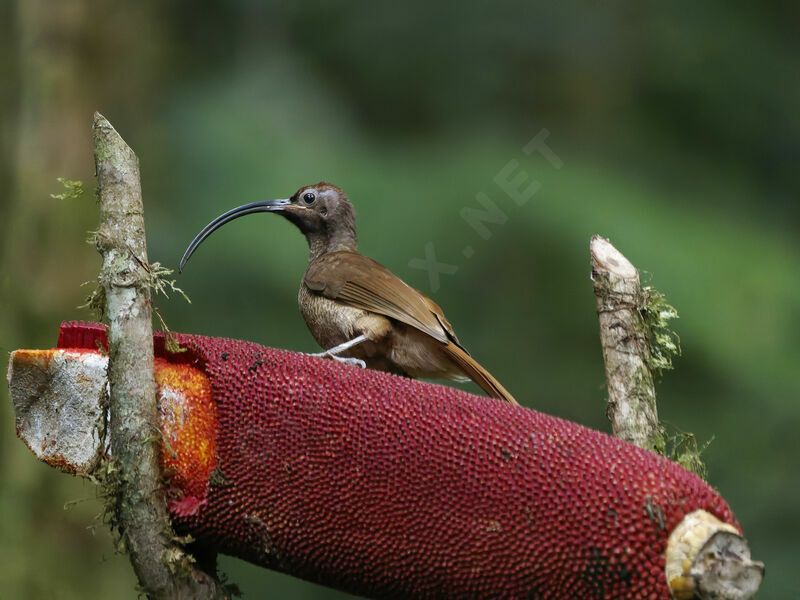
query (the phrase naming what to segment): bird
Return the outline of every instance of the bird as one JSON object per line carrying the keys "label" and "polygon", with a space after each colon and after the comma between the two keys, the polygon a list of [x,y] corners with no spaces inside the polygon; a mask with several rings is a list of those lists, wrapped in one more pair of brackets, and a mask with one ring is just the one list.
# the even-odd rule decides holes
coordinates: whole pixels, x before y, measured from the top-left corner
{"label": "bird", "polygon": [[459,340],[441,308],[431,299],[396,276],[386,267],[359,252],[355,220],[355,208],[341,188],[325,181],[314,185],[304,186],[288,199],[257,201],[234,208],[220,215],[203,228],[189,244],[179,264],[179,273],[203,241],[222,226],[242,216],[263,212],[279,214],[295,225],[305,235],[309,248],[309,261],[300,286],[297,303],[312,336],[325,351],[316,355],[413,378],[460,380],[472,380],[489,396],[517,404],[514,398],[495,377],[471,357]]}

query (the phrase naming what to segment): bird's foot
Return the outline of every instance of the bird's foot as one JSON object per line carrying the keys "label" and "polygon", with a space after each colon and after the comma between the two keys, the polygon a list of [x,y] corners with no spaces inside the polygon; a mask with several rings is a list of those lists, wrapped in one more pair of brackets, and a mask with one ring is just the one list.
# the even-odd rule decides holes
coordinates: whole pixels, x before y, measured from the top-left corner
{"label": "bird's foot", "polygon": [[349,357],[344,357],[328,352],[323,352],[319,353],[312,353],[308,355],[323,358],[327,358],[352,366],[356,366],[365,369],[367,364],[362,360],[357,358]]}

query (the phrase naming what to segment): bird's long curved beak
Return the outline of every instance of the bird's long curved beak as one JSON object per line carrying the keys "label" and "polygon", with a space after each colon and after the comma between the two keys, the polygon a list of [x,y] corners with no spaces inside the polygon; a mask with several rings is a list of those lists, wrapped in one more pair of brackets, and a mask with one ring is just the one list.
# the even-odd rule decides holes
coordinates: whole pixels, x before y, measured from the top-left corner
{"label": "bird's long curved beak", "polygon": [[216,230],[231,221],[243,216],[259,212],[276,212],[283,211],[285,207],[291,204],[290,199],[277,199],[273,200],[259,201],[240,206],[226,212],[216,218],[203,228],[195,237],[189,245],[179,263],[179,274],[188,260],[203,241],[207,238]]}

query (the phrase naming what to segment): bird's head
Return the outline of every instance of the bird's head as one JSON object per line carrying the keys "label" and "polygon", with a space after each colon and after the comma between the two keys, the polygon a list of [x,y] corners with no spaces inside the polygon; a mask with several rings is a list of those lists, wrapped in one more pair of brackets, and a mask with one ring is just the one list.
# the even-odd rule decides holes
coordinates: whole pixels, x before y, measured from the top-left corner
{"label": "bird's head", "polygon": [[216,230],[229,222],[242,216],[259,212],[271,212],[278,213],[297,226],[307,239],[313,256],[328,251],[344,250],[356,252],[358,243],[355,227],[355,210],[342,189],[329,183],[321,182],[315,185],[301,187],[291,198],[259,201],[237,207],[220,215],[200,231],[190,244],[180,261],[179,272],[200,244]]}
{"label": "bird's head", "polygon": [[281,214],[296,225],[306,235],[327,232],[330,236],[341,229],[350,229],[355,230],[355,211],[346,194],[342,189],[329,183],[321,182],[315,185],[302,187],[284,204],[280,205]]}

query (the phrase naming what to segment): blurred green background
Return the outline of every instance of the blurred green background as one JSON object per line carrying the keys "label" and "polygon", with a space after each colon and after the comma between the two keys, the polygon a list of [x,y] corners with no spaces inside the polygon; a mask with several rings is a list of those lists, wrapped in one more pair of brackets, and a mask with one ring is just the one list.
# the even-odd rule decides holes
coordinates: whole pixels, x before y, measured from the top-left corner
{"label": "blurred green background", "polygon": [[[798,426],[800,422],[800,244],[798,240],[800,132],[800,5],[792,2],[627,3],[498,1],[449,3],[281,2],[266,6],[252,0],[103,2],[86,0],[0,2],[0,349],[54,346],[60,320],[92,317],[81,305],[100,258],[84,240],[98,219],[91,192],[78,200],[52,199],[63,190],[55,178],[81,179],[94,189],[90,126],[93,110],[104,112],[141,158],[150,259],[174,267],[192,236],[215,215],[244,202],[291,195],[299,186],[325,179],[345,188],[357,208],[362,250],[442,304],[467,348],[527,406],[607,431],[603,369],[588,264],[588,237],[597,232],[611,239],[677,307],[683,355],[658,386],[661,418],[712,443],[706,454],[711,481],[734,508],[756,556],[768,565],[760,599],[800,598]],[[126,559],[114,553],[92,485],[40,465],[16,439],[6,386],[0,387],[0,598],[136,598],[135,583]],[[303,351],[317,350],[296,308],[296,292],[307,258],[305,243],[294,227],[272,216],[254,216],[225,227],[202,246],[177,283],[193,298],[156,301],[173,330],[241,338]],[[345,598],[349,596],[225,558],[221,566],[250,598]],[[460,216],[482,191],[505,213],[505,223],[489,223],[486,240]],[[493,179],[508,164],[541,187],[522,207],[511,201]],[[458,269],[432,288],[427,272],[413,266],[430,244],[440,261]],[[522,148],[542,130],[562,167]]]}

